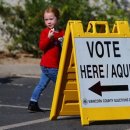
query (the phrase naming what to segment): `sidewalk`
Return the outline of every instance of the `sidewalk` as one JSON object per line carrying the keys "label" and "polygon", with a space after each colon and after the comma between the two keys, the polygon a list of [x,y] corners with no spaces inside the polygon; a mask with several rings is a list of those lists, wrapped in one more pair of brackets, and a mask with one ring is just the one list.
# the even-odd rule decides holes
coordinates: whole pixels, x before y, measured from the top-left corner
{"label": "sidewalk", "polygon": [[41,72],[39,62],[40,64],[40,59],[36,59],[32,58],[34,59],[28,58],[20,59],[16,60],[8,58],[3,58],[5,59],[0,59],[0,76],[26,76],[33,77],[37,77],[39,78]]}
{"label": "sidewalk", "polygon": [[7,76],[26,76],[35,77],[39,77],[41,72],[40,70],[40,66],[36,64],[13,64],[15,65],[11,64],[7,65],[9,64],[2,64],[4,65],[0,64],[0,75]]}

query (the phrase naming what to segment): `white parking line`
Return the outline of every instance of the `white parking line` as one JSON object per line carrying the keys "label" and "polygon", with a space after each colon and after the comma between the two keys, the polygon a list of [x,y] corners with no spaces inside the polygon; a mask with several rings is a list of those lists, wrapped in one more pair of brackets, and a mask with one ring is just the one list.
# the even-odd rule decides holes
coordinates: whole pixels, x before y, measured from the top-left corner
{"label": "white parking line", "polygon": [[[0,130],[4,130],[13,128],[18,127],[29,125],[38,123],[45,122],[49,120],[49,118],[45,118],[41,119],[38,119],[36,120],[23,122],[9,125],[1,126],[0,125]],[[10,105],[0,104],[0,107],[6,107],[15,108],[26,109],[28,108],[24,106],[20,106]],[[48,108],[41,108],[45,110],[51,110]]]}
{"label": "white parking line", "polygon": [[[43,123],[49,121],[49,118],[47,117],[45,118],[35,120],[29,121],[18,123],[13,124],[9,125],[0,126],[0,130],[5,130],[13,128],[25,126],[29,125],[33,125],[39,123]],[[27,107],[23,106],[8,105],[0,104],[0,107],[5,107],[18,108],[27,109]],[[64,117],[60,116],[56,118],[59,119],[67,119],[71,118],[69,119],[73,118],[77,118],[78,117],[79,119],[79,116],[62,116]],[[51,110],[48,108],[41,108],[45,110]]]}
{"label": "white parking line", "polygon": [[42,123],[50,120],[48,119],[50,118],[44,118],[42,119],[35,120],[31,121],[28,121],[20,123],[13,124],[9,125],[3,126],[0,127],[0,130],[5,130],[13,128],[20,127],[24,126],[29,125],[40,123],[42,122]]}
{"label": "white parking line", "polygon": [[[15,108],[19,108],[26,109],[28,108],[24,106],[20,106],[10,105],[0,104],[0,107],[6,107]],[[50,108],[42,108],[40,109],[47,110],[48,110],[49,112]]]}
{"label": "white parking line", "polygon": [[40,75],[29,75],[19,74],[15,75],[17,74],[14,74],[15,76],[28,78],[40,78]]}
{"label": "white parking line", "polygon": [[28,107],[22,106],[9,105],[0,104],[0,107],[5,107],[18,108],[22,108],[26,109]]}

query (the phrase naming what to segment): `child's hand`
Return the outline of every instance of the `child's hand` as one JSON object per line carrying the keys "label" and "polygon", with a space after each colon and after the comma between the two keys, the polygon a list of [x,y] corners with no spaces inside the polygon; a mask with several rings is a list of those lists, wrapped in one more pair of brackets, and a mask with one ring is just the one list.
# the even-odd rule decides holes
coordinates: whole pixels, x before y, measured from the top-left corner
{"label": "child's hand", "polygon": [[50,39],[54,37],[54,30],[55,32],[54,28],[50,30],[48,34],[48,38],[50,38]]}

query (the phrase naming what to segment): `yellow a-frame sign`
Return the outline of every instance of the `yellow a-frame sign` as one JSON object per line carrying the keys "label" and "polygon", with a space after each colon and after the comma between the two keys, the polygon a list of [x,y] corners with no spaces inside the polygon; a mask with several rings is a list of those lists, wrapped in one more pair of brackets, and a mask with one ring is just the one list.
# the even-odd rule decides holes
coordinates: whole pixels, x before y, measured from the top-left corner
{"label": "yellow a-frame sign", "polygon": [[129,27],[127,21],[116,21],[114,25],[111,33],[110,33],[107,21],[90,21],[88,25],[87,31],[84,32],[83,27],[81,21],[69,21],[66,29],[63,46],[57,79],[54,94],[50,116],[51,120],[55,119],[59,116],[74,116],[78,115],[81,117],[81,121],[82,125],[88,125],[91,121],[112,120],[130,119],[130,60],[127,59],[130,57],[130,32]]}

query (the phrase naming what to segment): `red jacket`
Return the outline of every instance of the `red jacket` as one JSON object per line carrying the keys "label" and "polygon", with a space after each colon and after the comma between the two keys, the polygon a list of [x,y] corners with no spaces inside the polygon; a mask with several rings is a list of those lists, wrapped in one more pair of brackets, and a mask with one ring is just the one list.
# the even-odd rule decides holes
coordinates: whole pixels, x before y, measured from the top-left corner
{"label": "red jacket", "polygon": [[44,52],[41,59],[40,65],[43,66],[50,68],[58,68],[59,66],[60,57],[61,51],[60,43],[58,39],[59,37],[63,37],[64,35],[64,30],[60,30],[59,32],[54,32],[54,37],[53,39],[49,39],[48,37],[48,33],[50,29],[48,28],[46,28],[42,30],[40,35],[39,44],[39,48]]}

